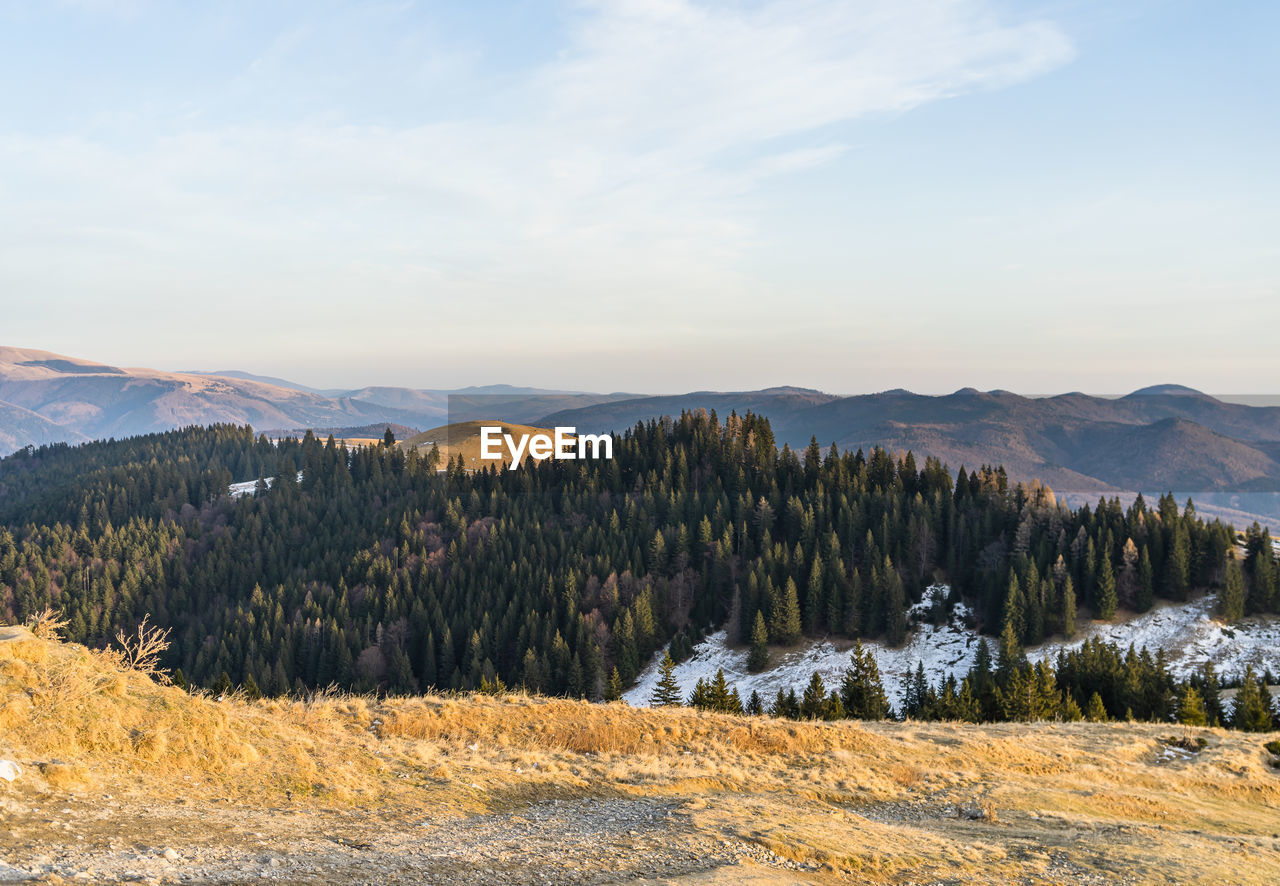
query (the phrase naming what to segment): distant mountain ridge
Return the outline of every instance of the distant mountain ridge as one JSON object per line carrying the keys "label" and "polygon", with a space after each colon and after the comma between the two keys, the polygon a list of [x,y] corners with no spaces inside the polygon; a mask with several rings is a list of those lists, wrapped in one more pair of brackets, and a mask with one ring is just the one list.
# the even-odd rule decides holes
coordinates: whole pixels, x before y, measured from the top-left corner
{"label": "distant mountain ridge", "polygon": [[639,396],[631,393],[604,394],[501,385],[434,390],[378,386],[350,389],[321,390],[284,379],[234,370],[207,372],[170,372],[140,368],[125,368],[34,349],[0,347],[0,456],[29,445],[129,436],[189,425],[224,422],[253,425],[256,429],[305,428],[349,429],[387,423],[410,429],[480,418],[502,418],[523,423],[557,409],[589,406]]}
{"label": "distant mountain ridge", "polygon": [[833,443],[843,449],[880,447],[939,458],[953,469],[1000,463],[1015,479],[1039,479],[1061,493],[1096,497],[1101,494],[1174,491],[1195,495],[1197,502],[1269,518],[1273,523],[1280,519],[1280,407],[1228,403],[1182,385],[1159,385],[1117,398],[1096,397],[1076,392],[1050,397],[1027,397],[1005,391],[981,392],[969,387],[939,397],[898,390],[842,398],[792,387],[737,393],[712,392],[648,398],[564,411],[543,418],[540,424],[569,424],[589,432],[620,430],[650,418],[698,408],[760,412],[770,417],[777,441],[798,449],[815,437],[824,450]]}
{"label": "distant mountain ridge", "polygon": [[[923,395],[900,389],[849,397],[787,385],[752,391],[700,391],[666,396],[570,391],[500,385],[445,390],[384,386],[322,390],[281,379],[234,370],[178,373],[118,367],[33,349],[0,348],[0,454],[29,445],[143,433],[187,425],[231,422],[259,428],[349,428],[389,423],[413,429],[487,418],[543,427],[572,426],[583,432],[620,431],[643,421],[688,410],[751,411],[770,417],[778,443],[802,448],[814,437],[824,447],[909,450],[941,459],[953,469],[1000,463],[1017,479],[1040,479],[1061,493],[1075,495],[1173,490],[1219,506],[1280,517],[1280,407],[1227,402],[1182,385],[1156,385],[1119,397],[1098,397],[1077,392],[1040,397],[965,388],[944,396]],[[1238,496],[1255,496],[1246,505]]]}

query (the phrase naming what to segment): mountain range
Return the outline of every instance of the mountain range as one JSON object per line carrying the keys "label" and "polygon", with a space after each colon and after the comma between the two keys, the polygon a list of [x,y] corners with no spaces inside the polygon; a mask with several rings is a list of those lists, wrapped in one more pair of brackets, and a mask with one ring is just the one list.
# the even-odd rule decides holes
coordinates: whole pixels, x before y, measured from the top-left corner
{"label": "mountain range", "polygon": [[374,386],[346,389],[320,389],[236,370],[170,372],[119,367],[38,350],[0,347],[0,454],[29,445],[135,435],[187,425],[232,422],[267,431],[346,428],[390,423],[407,430],[487,417],[540,426],[570,425],[587,432],[619,431],[649,419],[695,409],[768,415],[779,443],[801,448],[815,438],[821,446],[868,449],[876,445],[938,457],[952,467],[1002,464],[1015,479],[1039,479],[1061,493],[1083,497],[1107,493],[1177,491],[1218,507],[1280,517],[1280,407],[1228,402],[1177,384],[1148,387],[1122,397],[1097,397],[1075,392],[1045,398],[967,388],[935,397],[899,390],[845,397],[793,386],[734,392],[702,391],[667,396],[554,390],[504,385],[443,389]]}

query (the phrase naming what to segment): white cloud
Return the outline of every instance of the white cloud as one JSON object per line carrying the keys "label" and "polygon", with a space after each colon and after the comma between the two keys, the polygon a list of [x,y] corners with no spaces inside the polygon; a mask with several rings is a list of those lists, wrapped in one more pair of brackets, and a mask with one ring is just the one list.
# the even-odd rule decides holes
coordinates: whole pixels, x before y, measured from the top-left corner
{"label": "white cloud", "polygon": [[[466,318],[469,307],[451,307],[445,297],[484,297],[506,306],[515,335],[535,309],[521,304],[530,296],[603,296],[592,322],[624,321],[641,293],[654,304],[712,313],[750,289],[735,265],[754,232],[753,190],[766,178],[830,162],[845,150],[829,128],[867,115],[901,111],[966,92],[1013,84],[1067,62],[1073,53],[1069,40],[1049,22],[1003,22],[983,0],[789,0],[760,3],[695,3],[684,0],[622,0],[582,4],[570,13],[566,44],[554,58],[485,97],[471,112],[371,125],[339,108],[323,119],[214,123],[208,114],[141,125],[127,140],[30,136],[12,130],[0,139],[0,162],[17,185],[8,189],[18,209],[1,220],[0,278],[79,286],[91,279],[142,300],[188,287],[276,295],[282,318],[309,300],[386,288],[387,298],[433,300],[441,318]],[[299,26],[244,76],[262,77],[306,53],[306,28]],[[298,274],[322,291],[281,293]]]}

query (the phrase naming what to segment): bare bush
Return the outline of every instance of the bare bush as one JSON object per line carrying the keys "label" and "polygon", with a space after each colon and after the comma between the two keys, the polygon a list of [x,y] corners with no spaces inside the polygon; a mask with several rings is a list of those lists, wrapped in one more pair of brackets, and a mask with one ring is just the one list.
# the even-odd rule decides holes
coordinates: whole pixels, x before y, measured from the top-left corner
{"label": "bare bush", "polygon": [[42,611],[35,614],[28,621],[29,628],[34,636],[40,639],[55,640],[62,638],[62,632],[69,624],[68,620],[62,618],[62,611],[47,607]]}
{"label": "bare bush", "polygon": [[144,616],[137,629],[136,635],[128,635],[122,630],[118,631],[115,638],[120,647],[119,654],[120,662],[123,667],[145,674],[163,683],[169,682],[169,677],[159,669],[159,658],[169,647],[169,629],[161,629],[153,625],[148,625],[149,616]]}

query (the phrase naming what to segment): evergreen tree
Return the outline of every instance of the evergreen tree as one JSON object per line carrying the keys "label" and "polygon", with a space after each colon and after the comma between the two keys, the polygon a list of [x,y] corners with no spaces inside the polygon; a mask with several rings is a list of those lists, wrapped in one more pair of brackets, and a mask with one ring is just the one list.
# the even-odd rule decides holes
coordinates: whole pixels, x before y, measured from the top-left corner
{"label": "evergreen tree", "polygon": [[769,628],[769,636],[781,645],[791,645],[799,642],[801,635],[801,622],[796,583],[793,578],[788,577],[783,589],[777,597]]}
{"label": "evergreen tree", "polygon": [[1154,573],[1147,546],[1143,545],[1138,567],[1138,589],[1135,607],[1138,612],[1145,612],[1151,609],[1154,602]]}
{"label": "evergreen tree", "polygon": [[1208,661],[1204,664],[1197,686],[1203,698],[1208,726],[1217,726],[1222,724],[1227,720],[1224,710],[1220,693],[1221,685],[1212,661]]}
{"label": "evergreen tree", "polygon": [[1061,619],[1063,635],[1070,640],[1075,634],[1077,608],[1074,584],[1069,574],[1064,579],[1062,598],[1062,612]]}
{"label": "evergreen tree", "polygon": [[841,700],[846,717],[867,720],[882,720],[890,715],[890,708],[880,678],[878,666],[872,653],[863,649],[861,642],[855,642],[850,659],[850,665],[844,673],[840,691]]}
{"label": "evergreen tree", "polygon": [[1273,717],[1269,707],[1264,700],[1264,690],[1250,665],[1246,670],[1240,687],[1235,697],[1231,723],[1234,728],[1244,731],[1259,732],[1270,731],[1273,727]]}
{"label": "evergreen tree", "polygon": [[808,685],[804,691],[800,705],[800,714],[802,718],[811,720],[824,719],[827,708],[827,691],[819,673],[814,671]]}
{"label": "evergreen tree", "polygon": [[702,710],[709,710],[713,708],[714,704],[711,694],[710,687],[703,678],[698,678],[688,700],[688,706]]}
{"label": "evergreen tree", "polygon": [[1109,556],[1105,549],[1100,551],[1096,572],[1097,592],[1097,617],[1102,620],[1110,620],[1115,616],[1118,603],[1115,580]]}
{"label": "evergreen tree", "polygon": [[716,675],[708,688],[709,705],[711,709],[722,712],[740,714],[742,713],[742,705],[736,689],[731,690],[728,686],[722,669],[718,668]]}
{"label": "evergreen tree", "polygon": [[678,683],[674,675],[674,663],[669,652],[665,652],[660,667],[660,677],[651,697],[651,705],[655,707],[668,706],[678,706],[682,704],[682,694]]}
{"label": "evergreen tree", "polygon": [[769,711],[770,715],[778,718],[799,719],[800,715],[800,706],[793,688],[786,692],[779,688],[774,702]]}
{"label": "evergreen tree", "polygon": [[768,636],[763,614],[757,609],[751,633],[751,647],[748,659],[748,670],[753,673],[764,670],[768,664]]}
{"label": "evergreen tree", "polygon": [[1096,690],[1090,696],[1087,708],[1085,712],[1085,717],[1088,721],[1095,722],[1105,722],[1110,719],[1108,713],[1100,695]]}
{"label": "evergreen tree", "polygon": [[611,670],[604,696],[606,701],[616,701],[621,699],[623,690],[623,684],[621,676],[616,666]]}
{"label": "evergreen tree", "polygon": [[1238,560],[1232,558],[1228,560],[1224,587],[1218,602],[1218,613],[1226,622],[1231,623],[1243,618],[1245,605],[1245,597],[1243,577]]}
{"label": "evergreen tree", "polygon": [[1195,686],[1189,683],[1184,686],[1179,698],[1177,716],[1178,722],[1190,726],[1208,726],[1208,721],[1202,696]]}

